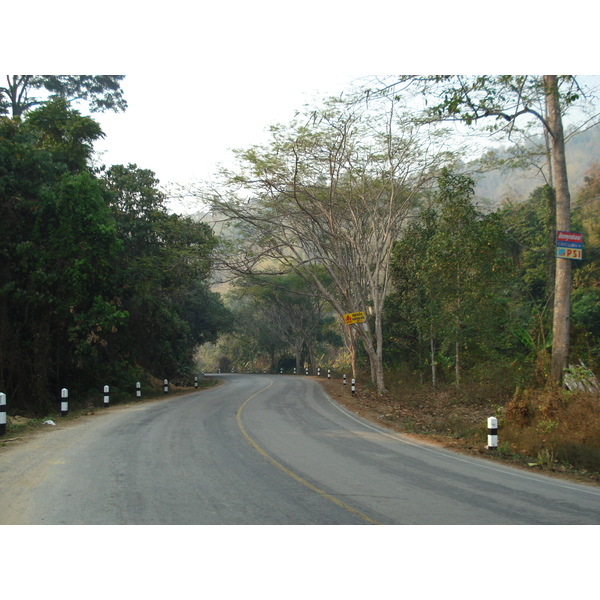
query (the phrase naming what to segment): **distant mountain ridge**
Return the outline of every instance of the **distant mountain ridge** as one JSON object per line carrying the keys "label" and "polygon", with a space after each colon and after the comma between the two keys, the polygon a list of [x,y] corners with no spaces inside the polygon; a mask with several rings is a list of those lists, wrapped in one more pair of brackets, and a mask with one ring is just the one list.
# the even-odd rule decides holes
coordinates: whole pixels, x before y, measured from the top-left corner
{"label": "distant mountain ridge", "polygon": [[[495,209],[505,200],[525,200],[534,189],[546,183],[537,169],[531,169],[526,171],[521,169],[512,169],[504,171],[495,170],[484,173],[475,177],[476,181],[475,197],[491,210]],[[589,168],[595,163],[600,163],[600,124],[571,138],[566,145],[567,168],[570,192],[573,199],[584,183],[584,178]]]}
{"label": "distant mountain ridge", "polygon": [[[504,200],[521,201],[526,200],[533,190],[546,183],[537,169],[532,169],[526,170],[520,169],[494,170],[476,175],[475,201],[486,210],[495,211]],[[566,145],[566,151],[569,186],[573,200],[578,191],[584,184],[584,178],[589,168],[595,163],[600,163],[600,124],[571,138]],[[218,215],[214,215],[210,210],[204,209],[190,216],[194,219],[206,222],[212,226],[217,234],[222,233],[222,222]]]}

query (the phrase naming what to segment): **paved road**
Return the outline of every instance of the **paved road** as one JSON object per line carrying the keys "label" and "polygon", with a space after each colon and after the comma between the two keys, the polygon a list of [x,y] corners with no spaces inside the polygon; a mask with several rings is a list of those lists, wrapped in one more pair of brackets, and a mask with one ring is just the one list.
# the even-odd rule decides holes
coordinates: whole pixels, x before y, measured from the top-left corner
{"label": "paved road", "polygon": [[51,428],[27,443],[0,451],[0,523],[67,524],[573,524],[600,524],[600,489],[574,484],[490,463],[422,444],[358,418],[328,398],[314,379],[298,376],[220,375],[225,384],[213,389],[124,408],[115,407],[70,426]]}

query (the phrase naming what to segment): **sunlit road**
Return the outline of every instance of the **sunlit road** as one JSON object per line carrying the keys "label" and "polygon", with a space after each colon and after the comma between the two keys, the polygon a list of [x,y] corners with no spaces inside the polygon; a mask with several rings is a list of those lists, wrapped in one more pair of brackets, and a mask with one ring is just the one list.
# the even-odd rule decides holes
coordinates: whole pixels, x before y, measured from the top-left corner
{"label": "sunlit road", "polygon": [[497,465],[425,445],[358,418],[329,399],[315,380],[305,376],[219,375],[225,385],[204,391],[127,407],[115,407],[70,426],[51,428],[24,444],[0,451],[0,523],[76,524],[600,524],[600,490]]}

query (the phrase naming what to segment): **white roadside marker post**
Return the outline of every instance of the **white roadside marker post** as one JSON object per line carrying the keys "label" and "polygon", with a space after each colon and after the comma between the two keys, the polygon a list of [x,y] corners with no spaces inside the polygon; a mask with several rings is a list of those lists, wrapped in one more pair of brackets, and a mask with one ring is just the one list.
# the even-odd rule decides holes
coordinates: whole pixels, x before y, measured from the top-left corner
{"label": "white roadside marker post", "polygon": [[352,378],[351,383],[351,393],[354,394],[356,389],[355,380],[356,379]]}
{"label": "white roadside marker post", "polygon": [[104,407],[108,407],[109,405],[109,387],[110,386],[106,385],[104,387]]}
{"label": "white roadside marker post", "polygon": [[136,397],[140,398],[141,396],[141,384],[138,380],[138,382],[136,382]]}
{"label": "white roadside marker post", "polygon": [[488,431],[488,439],[487,448],[492,449],[496,448],[498,444],[498,423],[496,417],[491,417],[487,419]]}
{"label": "white roadside marker post", "polygon": [[163,385],[164,393],[167,394],[169,390],[168,380],[166,379],[164,379]]}

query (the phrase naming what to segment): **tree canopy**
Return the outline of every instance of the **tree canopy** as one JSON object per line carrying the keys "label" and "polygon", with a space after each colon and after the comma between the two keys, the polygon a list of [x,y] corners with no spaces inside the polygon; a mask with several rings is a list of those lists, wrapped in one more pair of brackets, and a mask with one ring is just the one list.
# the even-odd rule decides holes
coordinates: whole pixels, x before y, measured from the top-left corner
{"label": "tree canopy", "polygon": [[[389,264],[393,245],[400,234],[406,219],[423,189],[434,180],[436,167],[449,158],[442,145],[432,149],[432,142],[422,137],[419,127],[397,110],[394,101],[386,98],[379,107],[369,109],[334,99],[289,125],[273,127],[270,145],[238,152],[239,171],[226,174],[226,185],[211,195],[215,209],[232,219],[243,234],[236,239],[244,248],[228,265],[239,273],[295,272],[303,278],[309,288],[326,300],[340,319],[347,312],[368,311],[374,318],[353,329],[362,341],[370,361],[373,380],[381,391],[385,389],[383,374],[382,313],[390,282]],[[324,285],[321,270],[326,272],[329,285]]]}
{"label": "tree canopy", "polygon": [[119,75],[6,75],[6,83],[0,87],[0,115],[11,113],[12,117],[21,117],[28,111],[39,106],[49,98],[61,98],[66,101],[86,101],[91,112],[99,112],[107,110],[124,111],[127,107],[127,103],[123,95],[121,84],[125,76]]}

